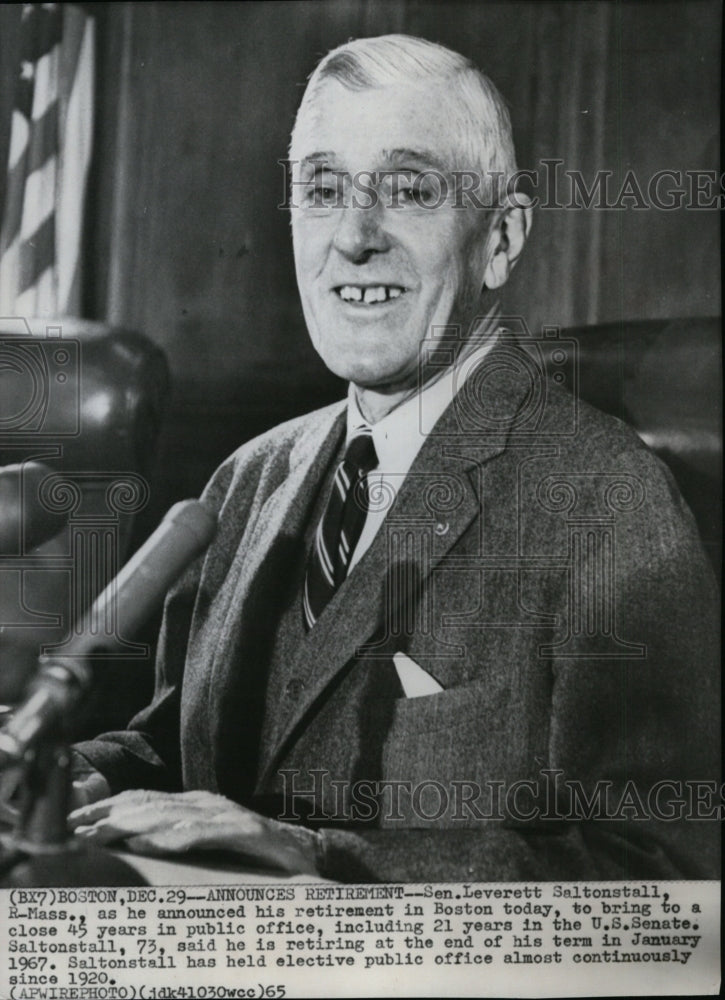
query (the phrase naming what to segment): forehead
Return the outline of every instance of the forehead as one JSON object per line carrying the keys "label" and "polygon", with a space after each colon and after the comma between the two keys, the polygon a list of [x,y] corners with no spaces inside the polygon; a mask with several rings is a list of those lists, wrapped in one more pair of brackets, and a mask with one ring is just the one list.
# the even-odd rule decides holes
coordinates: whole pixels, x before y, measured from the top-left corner
{"label": "forehead", "polygon": [[411,84],[397,84],[352,92],[336,80],[325,80],[321,86],[312,105],[306,109],[296,127],[291,158],[298,160],[321,155],[335,161],[334,166],[348,170],[369,170],[412,157],[413,152],[437,169],[450,169],[457,158],[454,153],[455,139],[450,104],[443,96],[444,82],[434,80]]}

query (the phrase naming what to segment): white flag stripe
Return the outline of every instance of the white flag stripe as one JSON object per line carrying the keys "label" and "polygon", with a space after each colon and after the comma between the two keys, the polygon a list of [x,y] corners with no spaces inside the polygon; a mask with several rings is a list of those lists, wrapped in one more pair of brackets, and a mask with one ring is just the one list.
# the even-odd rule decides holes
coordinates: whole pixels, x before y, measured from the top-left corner
{"label": "white flag stripe", "polygon": [[0,305],[14,301],[19,282],[19,275],[20,237],[16,236],[10,246],[4,251],[0,265]]}
{"label": "white flag stripe", "polygon": [[[0,232],[0,314],[48,316],[62,314],[81,314],[80,267],[82,256],[83,208],[90,166],[93,124],[95,24],[84,8],[76,4],[28,5],[24,12],[17,56],[18,87],[11,129],[7,167],[6,199]],[[42,52],[38,58],[21,60],[20,53]],[[51,38],[56,40],[50,52],[41,51]]]}
{"label": "white flag stripe", "polygon": [[54,211],[56,187],[57,167],[57,161],[54,156],[44,164],[42,168],[33,172],[26,180],[21,228],[21,235],[23,239],[27,239],[33,235]]}
{"label": "white flag stripe", "polygon": [[58,276],[58,301],[60,314],[80,314],[80,283],[79,278],[82,228],[79,224],[83,210],[83,203],[91,157],[93,132],[94,62],[95,21],[86,18],[83,33],[83,38],[71,92],[64,115],[64,141],[61,147],[56,226],[56,245]]}
{"label": "white flag stripe", "polygon": [[27,120],[23,114],[17,110],[13,110],[11,125],[11,136],[8,166],[8,170],[12,170],[16,166],[23,154],[27,146],[29,134],[29,128]]}
{"label": "white flag stripe", "polygon": [[33,97],[32,118],[39,119],[45,114],[49,106],[57,100],[58,90],[59,45],[56,44],[51,51],[43,55],[35,65],[35,76]]}

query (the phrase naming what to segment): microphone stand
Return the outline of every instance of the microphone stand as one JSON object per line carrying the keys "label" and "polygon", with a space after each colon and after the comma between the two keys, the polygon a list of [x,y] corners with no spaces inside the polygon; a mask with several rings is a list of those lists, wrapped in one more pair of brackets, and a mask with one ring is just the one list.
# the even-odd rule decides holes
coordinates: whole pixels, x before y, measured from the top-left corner
{"label": "microphone stand", "polygon": [[[198,501],[183,501],[173,506],[160,525],[83,616],[77,634],[61,655],[40,655],[38,671],[27,696],[0,732],[0,768],[23,766],[20,818],[16,831],[9,839],[9,856],[0,858],[0,885],[18,887],[147,885],[131,866],[104,849],[90,845],[68,833],[67,822],[71,790],[70,754],[67,726],[94,686],[90,658],[117,651],[121,642],[119,635],[130,634],[161,604],[169,587],[208,546],[216,530],[216,517]],[[100,636],[96,623],[107,621],[112,615],[121,631]]]}
{"label": "microphone stand", "polygon": [[58,724],[38,738],[33,749],[22,763],[23,770],[17,826],[12,835],[5,839],[6,857],[0,856],[0,886],[6,888],[73,886],[138,886],[148,884],[130,864],[105,849],[87,843],[70,833],[67,823],[72,785],[70,747],[62,726]]}

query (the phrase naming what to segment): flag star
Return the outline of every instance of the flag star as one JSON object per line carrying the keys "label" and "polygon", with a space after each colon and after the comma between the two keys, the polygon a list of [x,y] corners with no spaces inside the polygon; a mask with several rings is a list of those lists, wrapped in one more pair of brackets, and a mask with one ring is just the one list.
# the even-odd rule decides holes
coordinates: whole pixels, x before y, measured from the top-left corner
{"label": "flag star", "polygon": [[32,80],[34,73],[34,67],[32,62],[28,61],[23,61],[21,64],[21,79],[26,80]]}

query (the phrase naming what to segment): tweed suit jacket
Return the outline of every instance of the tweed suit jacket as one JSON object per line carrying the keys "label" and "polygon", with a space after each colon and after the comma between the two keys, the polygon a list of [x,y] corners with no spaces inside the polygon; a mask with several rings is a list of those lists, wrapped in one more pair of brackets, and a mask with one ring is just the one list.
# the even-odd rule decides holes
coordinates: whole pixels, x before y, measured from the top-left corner
{"label": "tweed suit jacket", "polygon": [[[310,515],[344,432],[344,402],[291,421],[241,447],[214,475],[203,498],[220,515],[217,539],[168,596],[159,647],[154,700],[122,733],[110,733],[77,748],[117,791],[127,787],[213,790],[262,809],[286,790],[287,816],[303,809],[322,831],[321,868],[330,877],[361,880],[480,880],[716,877],[718,828],[712,819],[689,820],[667,807],[678,791],[686,800],[693,783],[718,778],[716,588],[692,518],[667,469],[629,428],[546,382],[536,389],[508,346],[489,353],[481,397],[459,394],[430,432],[371,545],[308,634],[300,633],[271,679],[268,670],[280,614],[297,601]],[[442,691],[406,699],[390,663],[394,652],[403,652],[435,679]]]}

